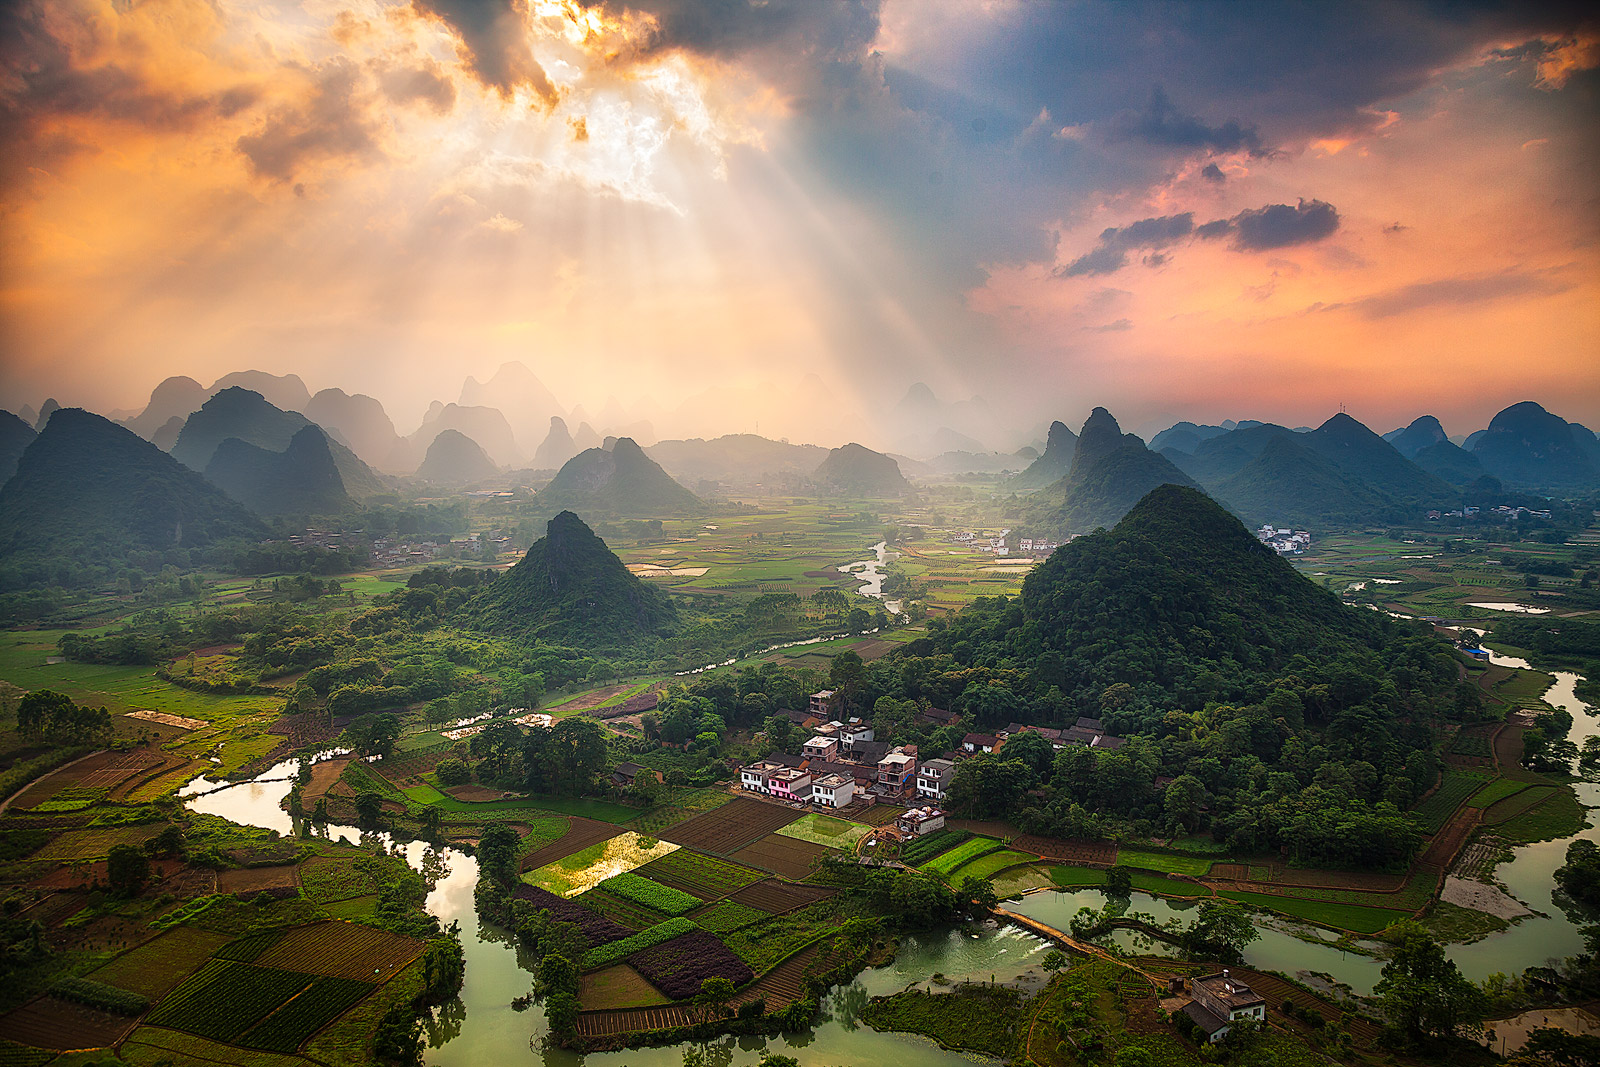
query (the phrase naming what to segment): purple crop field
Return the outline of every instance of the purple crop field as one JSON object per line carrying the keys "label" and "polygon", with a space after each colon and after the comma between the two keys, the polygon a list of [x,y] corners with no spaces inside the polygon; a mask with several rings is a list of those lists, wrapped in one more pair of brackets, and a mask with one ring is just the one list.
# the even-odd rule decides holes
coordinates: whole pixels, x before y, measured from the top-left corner
{"label": "purple crop field", "polygon": [[633,931],[587,907],[534,886],[522,884],[513,893],[513,899],[531,902],[536,908],[549,910],[556,920],[572,923],[578,927],[591,948],[623,939],[632,935]]}
{"label": "purple crop field", "polygon": [[737,987],[751,980],[754,972],[716,937],[708,932],[694,931],[634,954],[626,961],[665,995],[675,1000],[687,999],[699,993],[703,980],[711,978],[727,978]]}

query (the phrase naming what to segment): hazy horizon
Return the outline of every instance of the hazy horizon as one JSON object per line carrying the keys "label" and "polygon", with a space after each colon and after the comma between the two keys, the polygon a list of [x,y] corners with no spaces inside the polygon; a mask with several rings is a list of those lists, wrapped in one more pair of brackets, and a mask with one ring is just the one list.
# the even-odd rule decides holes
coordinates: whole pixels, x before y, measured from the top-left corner
{"label": "hazy horizon", "polygon": [[947,406],[982,397],[996,448],[1105,405],[1130,433],[1231,418],[1316,426],[1342,408],[1380,434],[1431,413],[1454,435],[1481,428],[1505,405],[1531,398],[1569,421],[1600,424],[1600,204],[1590,178],[1600,160],[1600,23],[1560,4],[1444,11],[1418,6],[936,4],[912,0],[779,4],[373,1],[353,6],[189,1],[33,0],[6,9],[0,108],[9,150],[0,170],[0,407],[61,405],[137,412],[170,374],[202,383],[250,367],[380,399],[401,435],[508,361],[525,363],[567,411],[649,420],[660,438],[752,433],[799,442],[887,444],[885,412],[921,381]]}

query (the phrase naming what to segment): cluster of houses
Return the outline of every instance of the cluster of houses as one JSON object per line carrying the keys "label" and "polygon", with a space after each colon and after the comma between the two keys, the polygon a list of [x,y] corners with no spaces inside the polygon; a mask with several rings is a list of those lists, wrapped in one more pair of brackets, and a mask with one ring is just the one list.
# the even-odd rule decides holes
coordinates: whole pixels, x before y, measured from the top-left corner
{"label": "cluster of houses", "polygon": [[[1043,736],[1059,749],[1073,744],[1102,749],[1119,749],[1126,740],[1107,733],[1101,720],[1080,718],[1074,726],[1063,729],[1012,724],[993,734],[967,733],[957,749],[923,760],[916,745],[894,745],[876,739],[872,724],[859,718],[822,720],[835,706],[836,693],[826,690],[811,695],[806,711],[781,711],[777,714],[812,732],[798,754],[775,753],[740,768],[741,788],[789,802],[841,810],[854,804],[944,802],[959,761],[981,754],[1000,752],[1010,737],[1029,732]],[[943,826],[943,815],[930,806],[920,818],[907,811],[915,828],[901,830],[921,834]],[[957,721],[957,714],[932,707],[918,717],[940,727]],[[937,814],[937,826],[929,825]]]}
{"label": "cluster of houses", "polygon": [[1048,555],[1067,542],[1050,540],[1042,538],[1019,538],[1018,551],[1022,553],[1036,555]]}
{"label": "cluster of houses", "polygon": [[1271,524],[1264,524],[1256,533],[1257,539],[1281,555],[1300,554],[1311,545],[1311,536],[1309,531],[1275,527]]}

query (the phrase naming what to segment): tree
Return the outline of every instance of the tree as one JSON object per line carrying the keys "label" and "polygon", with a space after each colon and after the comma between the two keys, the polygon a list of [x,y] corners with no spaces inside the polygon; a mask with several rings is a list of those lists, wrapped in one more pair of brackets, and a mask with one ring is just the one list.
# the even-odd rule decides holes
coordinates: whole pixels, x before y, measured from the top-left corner
{"label": "tree", "polygon": [[1052,949],[1043,957],[1042,965],[1046,971],[1053,974],[1069,966],[1070,958],[1064,953],[1056,949]]}
{"label": "tree", "polygon": [[1003,749],[1005,759],[1018,761],[1026,765],[1030,772],[1030,785],[1039,783],[1048,776],[1056,756],[1055,747],[1042,735],[1030,731],[1010,736]]}
{"label": "tree", "polygon": [[723,1017],[729,1013],[727,1005],[736,993],[733,984],[728,978],[715,977],[702,980],[700,991],[694,996],[693,1009],[701,1023]]}
{"label": "tree", "polygon": [[1203,816],[1203,809],[1209,805],[1210,797],[1203,783],[1195,775],[1186,773],[1177,777],[1166,789],[1163,800],[1166,813],[1179,823],[1185,830],[1192,831],[1199,827]]}
{"label": "tree", "polygon": [[1433,940],[1417,923],[1401,923],[1399,944],[1389,962],[1385,964],[1374,990],[1387,1017],[1407,1042],[1416,1043],[1433,1038],[1452,1038],[1462,1026],[1480,1020],[1484,1004],[1484,995],[1480,989],[1461,975],[1455,963],[1448,959],[1439,943]]}
{"label": "tree", "polygon": [[452,757],[443,760],[437,765],[434,772],[436,779],[441,785],[450,786],[464,784],[470,780],[471,770],[463,760]]}
{"label": "tree", "polygon": [[1245,946],[1258,939],[1259,935],[1248,913],[1238,904],[1232,901],[1202,901],[1196,918],[1184,935],[1185,946],[1190,952],[1210,954],[1228,959],[1237,959]]}
{"label": "tree", "polygon": [[119,844],[111,847],[107,857],[107,879],[112,892],[121,896],[133,896],[138,894],[148,880],[150,873],[149,858],[141,848],[128,844]]}
{"label": "tree", "polygon": [[1147,1050],[1136,1046],[1121,1048],[1117,1051],[1114,1062],[1115,1067],[1155,1067],[1155,1062]]}
{"label": "tree", "polygon": [[959,897],[969,918],[976,920],[985,920],[991,917],[999,902],[992,883],[988,880],[972,876],[963,879],[959,892]]}
{"label": "tree", "polygon": [[1126,866],[1119,865],[1111,868],[1107,873],[1106,890],[1107,896],[1124,897],[1129,896],[1132,890],[1132,871]]}
{"label": "tree", "polygon": [[362,792],[355,798],[355,808],[357,813],[359,825],[365,828],[374,828],[378,826],[382,815],[382,796],[375,792]]}
{"label": "tree", "polygon": [[1025,765],[992,754],[979,756],[965,761],[958,765],[949,790],[949,806],[981,818],[1003,815],[1014,809],[1028,786],[1029,771]]}
{"label": "tree", "polygon": [[1509,1061],[1513,1065],[1532,1067],[1591,1067],[1600,1062],[1600,1037],[1570,1033],[1550,1026],[1532,1030],[1519,1054]]}
{"label": "tree", "polygon": [[515,882],[518,874],[517,863],[521,842],[515,830],[505,823],[495,823],[481,836],[477,851],[481,876],[490,877],[508,886]]}

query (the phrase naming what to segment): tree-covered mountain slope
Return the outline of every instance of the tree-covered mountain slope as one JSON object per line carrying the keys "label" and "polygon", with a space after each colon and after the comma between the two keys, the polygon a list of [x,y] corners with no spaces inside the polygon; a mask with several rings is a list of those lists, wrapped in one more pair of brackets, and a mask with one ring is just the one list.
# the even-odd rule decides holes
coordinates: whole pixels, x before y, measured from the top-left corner
{"label": "tree-covered mountain slope", "polygon": [[558,509],[575,509],[641,515],[697,514],[705,510],[705,504],[688,489],[675,481],[629,437],[616,439],[610,450],[603,448],[586,449],[565,463],[548,486],[537,494],[534,503],[549,512]]}
{"label": "tree-covered mountain slope", "polygon": [[581,647],[617,647],[631,644],[645,637],[669,633],[678,623],[677,609],[663,590],[649,585],[631,573],[597,535],[573,513],[564,510],[549,521],[545,536],[531,546],[522,560],[490,584],[465,610],[474,628]]}
{"label": "tree-covered mountain slope", "polygon": [[224,439],[215,450],[204,472],[207,479],[256,513],[266,517],[331,515],[350,510],[356,503],[345,490],[343,480],[330,447],[332,443],[319,426],[308,425],[296,433],[284,451],[273,451],[233,438]]}
{"label": "tree-covered mountain slope", "polygon": [[1078,441],[1077,436],[1065,424],[1055,420],[1049,428],[1046,449],[1020,474],[1007,484],[1007,488],[1023,491],[1032,491],[1051,485],[1068,475],[1071,470]]}
{"label": "tree-covered mountain slope", "polygon": [[0,555],[9,569],[35,564],[49,569],[59,560],[81,567],[119,566],[131,552],[203,547],[227,538],[259,538],[267,534],[259,519],[211,483],[131,431],[82,409],[60,409],[19,459],[16,472],[0,491]]}

